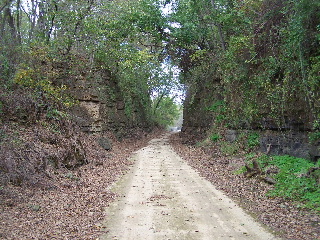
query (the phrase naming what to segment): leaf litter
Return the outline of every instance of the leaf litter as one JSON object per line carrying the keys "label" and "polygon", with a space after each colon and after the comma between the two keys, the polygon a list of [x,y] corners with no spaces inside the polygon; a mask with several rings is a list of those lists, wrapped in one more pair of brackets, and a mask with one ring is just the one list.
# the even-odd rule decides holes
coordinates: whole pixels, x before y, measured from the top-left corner
{"label": "leaf litter", "polygon": [[317,213],[301,208],[293,202],[279,197],[268,197],[267,192],[272,189],[272,185],[262,182],[257,178],[252,178],[248,179],[241,174],[234,174],[243,164],[245,160],[240,157],[227,157],[222,155],[217,147],[199,147],[187,144],[177,133],[171,136],[170,142],[176,152],[205,178],[220,190],[221,190],[228,196],[232,198],[250,214],[259,221],[264,224],[283,239],[298,240],[313,240],[320,239],[320,217]]}
{"label": "leaf litter", "polygon": [[[120,142],[110,135],[113,145],[112,151],[106,151],[96,144],[97,136],[91,135],[86,136],[84,143],[87,153],[88,164],[74,170],[60,169],[47,173],[47,182],[42,183],[42,187],[5,185],[0,187],[0,239],[98,239],[106,230],[101,222],[106,218],[105,209],[117,196],[108,190],[111,184],[120,176],[125,174],[131,164],[129,157],[133,152],[146,145],[148,141],[160,133],[155,132],[146,137],[141,133],[137,136]],[[243,163],[243,159],[234,157],[223,157],[216,148],[197,147],[184,144],[177,134],[171,136],[171,144],[178,153],[194,168],[204,177],[235,200],[258,220],[270,228],[284,239],[295,239],[300,240],[319,239],[320,235],[319,215],[313,213],[300,208],[293,203],[281,198],[270,198],[265,195],[273,187],[268,184],[262,182],[255,178],[248,179],[241,175],[233,174]],[[166,196],[154,196],[153,201]]]}
{"label": "leaf litter", "polygon": [[133,152],[145,146],[149,140],[159,134],[159,130],[157,130],[148,135],[142,131],[136,133],[130,138],[119,141],[113,135],[109,134],[108,138],[112,140],[112,150],[107,151],[100,147],[97,142],[98,136],[92,135],[85,135],[82,143],[86,151],[86,159],[88,163],[80,167],[71,170],[62,167],[58,169],[48,168],[46,174],[46,178],[42,178],[40,187],[36,185],[24,185],[18,186],[11,184],[0,187],[0,239],[17,239],[21,240],[28,239],[96,239],[106,231],[101,222],[106,218],[105,213],[105,209],[117,196],[112,192],[108,190],[110,186],[117,178],[126,173],[129,167],[132,163],[129,158]]}

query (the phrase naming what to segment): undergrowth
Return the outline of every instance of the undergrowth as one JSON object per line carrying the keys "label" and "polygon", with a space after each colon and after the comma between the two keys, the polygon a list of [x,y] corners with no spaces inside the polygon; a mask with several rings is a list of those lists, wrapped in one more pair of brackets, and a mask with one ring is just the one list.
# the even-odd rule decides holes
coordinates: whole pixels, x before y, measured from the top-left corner
{"label": "undergrowth", "polygon": [[320,211],[320,190],[319,186],[320,182],[320,162],[315,163],[305,159],[299,158],[294,157],[286,155],[287,156],[272,156],[274,157],[264,156],[258,158],[260,165],[265,169],[269,168],[272,166],[279,168],[279,172],[273,176],[276,181],[275,188],[267,194],[272,197],[279,196],[296,201],[301,202],[301,207],[305,207],[319,211]]}
{"label": "undergrowth", "polygon": [[[222,154],[227,156],[239,154],[242,155],[246,155],[247,162],[246,163],[250,168],[254,168],[253,164],[253,160],[257,160],[262,172],[259,174],[266,175],[276,182],[273,189],[268,194],[268,196],[273,197],[277,196],[296,201],[300,207],[316,210],[320,212],[320,160],[316,163],[306,159],[286,155],[284,156],[273,156],[261,155],[259,156],[255,153],[260,144],[260,133],[252,131],[240,133],[235,141],[231,142],[226,141],[217,129],[204,141],[216,145],[220,148]],[[233,173],[235,174],[243,174],[247,172],[247,168],[244,166]]]}
{"label": "undergrowth", "polygon": [[210,137],[210,139],[212,142],[216,142],[220,140],[221,138],[220,134],[216,133],[214,135],[213,133]]}

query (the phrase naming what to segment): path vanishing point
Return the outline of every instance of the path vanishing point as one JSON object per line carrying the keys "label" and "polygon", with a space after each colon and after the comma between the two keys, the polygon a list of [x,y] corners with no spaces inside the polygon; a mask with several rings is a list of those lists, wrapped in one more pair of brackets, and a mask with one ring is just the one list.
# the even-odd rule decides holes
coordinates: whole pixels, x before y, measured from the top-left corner
{"label": "path vanishing point", "polygon": [[216,188],[208,181],[203,178],[183,160],[176,154],[168,142],[168,133],[159,138],[151,140],[148,145],[135,153],[132,159],[134,164],[129,173],[124,176],[112,186],[112,191],[121,196],[107,208],[107,214],[106,225],[107,233],[99,239],[106,240],[171,240],[175,239],[184,240],[213,240],[217,239],[252,240],[270,240],[278,239],[265,229],[251,217],[247,214],[233,201]]}

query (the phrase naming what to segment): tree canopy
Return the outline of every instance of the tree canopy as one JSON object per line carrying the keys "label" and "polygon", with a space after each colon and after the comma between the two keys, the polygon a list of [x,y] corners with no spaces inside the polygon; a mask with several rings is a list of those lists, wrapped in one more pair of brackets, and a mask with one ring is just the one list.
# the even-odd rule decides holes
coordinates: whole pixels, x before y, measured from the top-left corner
{"label": "tree canopy", "polygon": [[[67,75],[80,73],[74,69],[85,69],[86,75],[91,76],[98,69],[106,69],[116,76],[126,101],[126,110],[130,115],[130,106],[138,97],[142,107],[148,111],[151,119],[154,112],[151,96],[158,101],[171,96],[179,84],[174,74],[165,71],[163,66],[178,66],[180,73],[180,83],[186,84],[190,88],[200,84],[209,89],[218,82],[220,91],[220,98],[207,96],[209,104],[223,100],[227,109],[225,118],[229,126],[235,126],[243,122],[252,122],[260,118],[273,118],[280,122],[285,121],[286,116],[294,113],[297,103],[309,113],[308,119],[314,128],[319,128],[320,57],[319,59],[320,2],[309,0],[256,0],[149,0],[129,1],[117,0],[111,1],[89,0],[3,0],[0,4],[0,75],[2,86],[8,87],[13,83],[40,90],[58,101],[70,102],[64,95],[67,85]],[[68,61],[68,65],[62,72],[57,70],[57,64]],[[169,9],[167,14],[163,9]]]}
{"label": "tree canopy", "polygon": [[[137,103],[146,111],[151,119],[157,110],[152,108],[151,95],[163,95],[168,98],[172,91],[172,87],[179,85],[172,73],[163,73],[171,64],[164,53],[164,43],[167,38],[166,27],[167,21],[161,10],[161,1],[146,0],[140,1],[101,1],[91,0],[87,1],[25,0],[10,0],[0,3],[0,23],[1,39],[0,58],[1,62],[0,77],[7,88],[12,83],[36,90],[39,89],[49,97],[67,104],[70,102],[63,93],[67,92],[69,75],[85,74],[89,80],[95,71],[103,69],[110,71],[117,81],[125,100],[126,112],[130,116],[132,109],[132,104]],[[56,66],[64,64],[63,71]]]}
{"label": "tree canopy", "polygon": [[320,109],[319,45],[320,35],[320,3],[309,0],[290,1],[274,0],[245,1],[233,0],[201,0],[197,1],[189,0],[175,0],[174,5],[174,11],[170,16],[171,20],[177,27],[171,27],[171,41],[169,45],[170,52],[173,58],[183,71],[182,80],[192,86],[202,86],[213,91],[218,88],[220,95],[214,94],[207,96],[208,107],[218,101],[224,101],[226,108],[224,115],[224,123],[230,127],[238,127],[243,125],[250,125],[262,119],[272,119],[280,126],[286,125],[289,117],[302,120],[310,123],[310,128],[319,129]]}

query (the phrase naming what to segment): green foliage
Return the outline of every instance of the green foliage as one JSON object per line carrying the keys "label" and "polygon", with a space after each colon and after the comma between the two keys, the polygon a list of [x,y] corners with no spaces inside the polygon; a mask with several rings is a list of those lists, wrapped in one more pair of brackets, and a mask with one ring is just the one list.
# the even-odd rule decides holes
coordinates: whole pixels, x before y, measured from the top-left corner
{"label": "green foliage", "polygon": [[241,175],[247,172],[247,170],[245,166],[243,166],[237,170],[236,169],[233,173],[237,175]]}
{"label": "green foliage", "polygon": [[[196,92],[203,87],[209,93],[218,92],[217,96],[208,95],[204,105],[200,106],[204,109],[208,106],[209,114],[217,125],[237,128],[248,127],[253,124],[261,123],[263,119],[272,119],[280,127],[284,125],[287,117],[302,112],[297,118],[313,121],[319,118],[320,83],[319,74],[320,65],[319,48],[319,2],[307,0],[295,1],[260,1],[192,0],[160,1],[156,0],[126,1],[65,1],[43,0],[27,8],[23,7],[24,1],[9,1],[5,10],[0,12],[2,38],[0,40],[0,79],[8,83],[14,78],[16,83],[38,92],[42,92],[46,97],[66,106],[72,105],[73,101],[65,95],[69,80],[79,79],[94,82],[97,71],[104,70],[110,71],[115,79],[114,85],[118,86],[125,101],[126,115],[134,118],[134,109],[141,109],[148,119],[152,119],[154,113],[150,95],[155,98],[173,87],[173,76],[165,76],[161,63],[165,60],[167,64],[170,55],[171,64],[179,66],[182,72],[180,80]],[[167,15],[162,13],[161,7],[169,3],[173,5],[173,12]],[[256,145],[253,139],[248,142],[250,148]],[[302,111],[296,111],[297,106],[301,106]],[[14,21],[9,23],[10,15]]]}
{"label": "green foliage", "polygon": [[251,149],[252,149],[260,145],[260,135],[257,133],[252,133],[248,135],[247,144],[250,150]]}
{"label": "green foliage", "polygon": [[[129,119],[135,118],[136,109],[140,110],[139,114],[150,120],[153,118],[153,111],[150,97],[156,86],[167,84],[171,79],[168,79],[166,83],[155,83],[154,72],[163,70],[161,66],[163,47],[163,41],[166,37],[164,30],[168,24],[161,11],[161,3],[153,0],[133,1],[106,1],[102,2],[90,1],[41,1],[35,6],[30,6],[26,9],[9,3],[9,11],[17,20],[15,27],[6,22],[6,16],[0,11],[0,19],[4,19],[1,31],[5,35],[0,40],[1,45],[0,52],[0,78],[9,81],[14,80],[14,83],[27,88],[38,94],[43,94],[48,101],[53,101],[68,107],[74,104],[74,101],[67,96],[68,88],[75,80],[89,81],[94,85],[99,71],[104,70],[110,72],[115,81],[109,84],[120,92],[117,96],[123,98],[125,102],[125,112]],[[54,118],[59,117],[50,110],[47,117]],[[10,38],[21,36],[20,42]],[[15,46],[7,45],[10,39],[14,42]],[[35,16],[37,12],[41,12],[41,17]],[[16,30],[13,37],[11,32]],[[20,0],[17,4],[23,4]],[[4,39],[6,41],[3,48]],[[150,83],[151,78],[154,82]]]}
{"label": "green foliage", "polygon": [[315,142],[320,141],[320,131],[316,131],[316,132],[309,133],[309,141],[312,143],[317,143]]}
{"label": "green foliage", "polygon": [[226,115],[227,109],[225,101],[219,100],[215,102],[209,107],[208,106],[208,110],[214,114],[215,122],[216,124],[220,124],[224,122],[226,119]]}
{"label": "green foliage", "polygon": [[218,113],[227,111],[225,109],[225,102],[221,100],[220,100],[215,102],[207,109],[210,111]]}
{"label": "green foliage", "polygon": [[218,141],[222,138],[220,134],[216,133],[215,133],[210,136],[210,140],[213,142],[217,142]]}
{"label": "green foliage", "polygon": [[313,123],[313,128],[314,130],[318,130],[319,129],[320,131],[320,114],[319,112],[318,117]]}
{"label": "green foliage", "polygon": [[0,69],[0,80],[2,80],[0,84],[0,86],[8,81],[11,77],[13,73],[14,68],[13,63],[10,58],[8,52],[9,54],[12,50],[6,49],[9,47],[0,47],[0,64],[1,62]]}
{"label": "green foliage", "polygon": [[50,119],[59,120],[63,118],[67,117],[66,113],[63,112],[56,109],[49,109],[47,112],[46,117]]}
{"label": "green foliage", "polygon": [[312,168],[318,168],[320,163],[314,163],[309,161],[305,159],[297,158],[290,156],[276,156],[269,158],[265,157],[259,159],[262,166],[266,167],[271,166],[275,166],[279,169],[279,173],[275,175],[276,182],[275,188],[271,191],[269,193],[270,196],[281,196],[290,199],[303,202],[305,205],[307,207],[315,209],[320,210],[320,197],[319,178],[320,174],[319,171],[311,174],[307,172]]}
{"label": "green foliage", "polygon": [[219,143],[221,144],[221,148],[220,148],[222,153],[228,156],[232,156],[237,154],[242,150],[241,145],[239,142],[229,143],[231,142],[224,142],[226,141]]}
{"label": "green foliage", "polygon": [[53,67],[55,60],[51,54],[50,50],[47,46],[43,45],[39,45],[30,48],[28,52],[25,53],[24,58],[25,56],[24,63],[22,60],[17,70],[13,79],[14,83],[32,90],[36,93],[40,93],[44,94],[47,98],[68,107],[72,106],[75,102],[72,98],[68,97],[65,93],[67,89],[67,85],[61,84],[60,86],[53,83],[59,75],[57,71]]}
{"label": "green foliage", "polygon": [[154,121],[159,125],[163,127],[167,127],[171,125],[180,116],[181,108],[174,102],[174,98],[166,96],[162,96],[164,97],[159,97],[153,100],[153,105],[152,103],[154,115],[153,116]]}
{"label": "green foliage", "polygon": [[[221,152],[227,156],[239,154],[253,154],[254,150],[260,145],[260,134],[256,132],[252,131],[244,130],[240,131],[240,129],[236,135],[236,139],[232,142],[230,142],[224,139],[223,138],[219,132],[213,134],[208,138],[214,142],[220,140],[219,144]],[[214,128],[210,131],[218,131],[218,128],[212,127]],[[220,131],[223,135],[223,129],[225,128],[220,129]]]}
{"label": "green foliage", "polygon": [[[175,47],[182,48],[178,55],[173,55],[181,68],[188,73],[183,75],[184,81],[196,88],[195,92],[201,89],[199,82],[204,82],[208,92],[216,93],[215,86],[219,83],[221,87],[219,99],[224,99],[226,112],[213,118],[214,123],[222,123],[226,126],[235,128],[248,127],[253,124],[261,123],[263,119],[272,119],[277,127],[282,127],[286,122],[286,116],[292,116],[302,118],[307,122],[319,118],[320,83],[319,72],[319,14],[320,4],[309,0],[284,2],[266,1],[226,1],[220,0],[214,1],[214,6],[210,6],[210,1],[203,1],[179,0],[175,11],[171,17],[181,26],[172,29],[172,34],[175,38],[176,43]],[[206,99],[213,103],[212,112],[218,110],[212,97],[209,93]],[[297,116],[297,105],[306,112]]]}
{"label": "green foliage", "polygon": [[55,101],[60,102],[68,106],[72,105],[72,100],[64,96],[62,92],[66,90],[66,86],[57,87],[53,85],[51,81],[45,78],[43,78],[42,73],[38,72],[37,72],[33,69],[19,69],[16,74],[13,82],[19,85],[33,89],[34,91],[38,91],[42,92],[50,98],[52,97]]}

